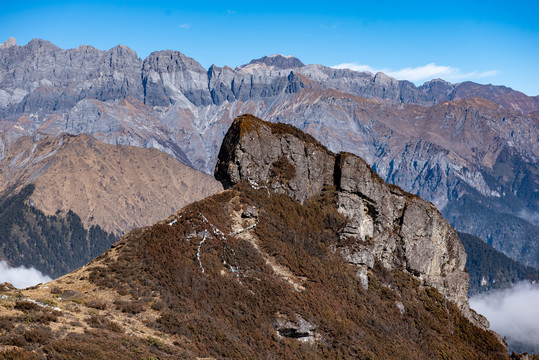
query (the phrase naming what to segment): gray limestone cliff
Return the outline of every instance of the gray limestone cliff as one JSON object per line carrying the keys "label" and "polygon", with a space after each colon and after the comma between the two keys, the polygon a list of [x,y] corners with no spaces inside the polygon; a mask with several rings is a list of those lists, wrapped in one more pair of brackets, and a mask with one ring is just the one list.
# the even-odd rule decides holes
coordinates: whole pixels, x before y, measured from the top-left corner
{"label": "gray limestone cliff", "polygon": [[190,103],[196,106],[203,106],[208,105],[212,102],[208,88],[208,80],[207,71],[197,62],[193,59],[177,51],[172,51],[168,50],[151,53],[149,57],[144,60],[142,71],[142,78],[144,90],[145,103],[154,106],[167,106],[173,103]]}
{"label": "gray limestone cliff", "polygon": [[413,275],[425,284],[435,287],[448,299],[456,304],[466,316],[479,325],[488,326],[486,320],[470,310],[466,296],[468,288],[468,275],[465,271],[466,254],[456,232],[433,205],[412,194],[407,193],[398,187],[386,183],[358,156],[347,153],[334,154],[310,136],[291,126],[266,122],[247,114],[235,120],[226,135],[221,148],[214,176],[227,188],[244,179],[268,188],[269,192],[284,193],[301,202],[322,191],[324,187],[335,186],[338,192],[338,210],[350,220],[341,235],[344,245],[335,249],[350,263],[358,267],[357,273],[364,287],[368,287],[368,270],[373,267],[375,259],[388,269],[403,269]]}
{"label": "gray limestone cliff", "polygon": [[16,117],[23,113],[51,113],[70,109],[79,101],[87,98],[108,101],[130,97],[141,100],[143,92],[140,74],[142,62],[134,51],[120,44],[108,51],[102,51],[89,46],[80,46],[75,49],[63,50],[44,40],[35,39],[21,47],[12,42],[7,46],[0,48],[0,97],[5,106],[0,106],[0,116]]}

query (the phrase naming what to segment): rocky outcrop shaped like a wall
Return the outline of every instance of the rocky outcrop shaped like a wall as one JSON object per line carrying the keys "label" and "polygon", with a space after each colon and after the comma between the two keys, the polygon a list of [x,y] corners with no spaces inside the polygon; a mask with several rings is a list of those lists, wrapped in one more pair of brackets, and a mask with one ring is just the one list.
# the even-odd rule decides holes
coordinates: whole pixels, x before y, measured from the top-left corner
{"label": "rocky outcrop shaped like a wall", "polygon": [[318,193],[326,186],[335,186],[338,192],[338,210],[350,220],[340,236],[354,239],[354,245],[336,248],[346,260],[358,267],[358,274],[364,286],[368,287],[368,269],[372,268],[376,259],[389,269],[403,268],[424,283],[435,287],[448,299],[454,302],[463,312],[476,323],[485,326],[487,321],[470,311],[466,296],[468,287],[468,275],[465,271],[466,253],[455,231],[433,205],[412,194],[407,193],[398,187],[384,182],[360,157],[347,153],[334,154],[310,136],[289,125],[269,123],[250,115],[242,115],[235,120],[226,135],[221,147],[214,176],[227,188],[244,179],[267,185],[271,192],[287,194],[301,202]]}

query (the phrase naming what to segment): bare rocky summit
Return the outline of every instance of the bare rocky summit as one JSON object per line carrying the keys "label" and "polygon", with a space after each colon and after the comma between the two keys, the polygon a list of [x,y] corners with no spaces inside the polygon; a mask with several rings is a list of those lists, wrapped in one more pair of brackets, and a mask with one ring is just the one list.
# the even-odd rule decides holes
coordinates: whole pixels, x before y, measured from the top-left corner
{"label": "bare rocky summit", "polygon": [[446,297],[458,305],[465,314],[487,327],[488,322],[479,315],[472,313],[467,302],[468,276],[465,271],[466,254],[456,232],[433,205],[393,185],[386,184],[368,165],[364,160],[350,153],[333,154],[313,138],[288,125],[269,123],[249,115],[245,115],[236,119],[224,139],[215,173],[216,179],[220,180],[226,188],[245,180],[261,186],[267,186],[269,192],[284,193],[303,203],[307,199],[320,193],[329,186],[335,186],[338,196],[337,205],[339,212],[347,217],[349,221],[341,236],[342,241],[349,245],[336,248],[349,262],[358,266],[358,275],[367,289],[368,285],[368,272],[374,265],[374,258],[389,269],[404,269],[428,285],[434,286]]}
{"label": "bare rocky summit", "polygon": [[261,58],[251,60],[248,65],[243,65],[244,67],[249,65],[256,64],[263,64],[274,67],[280,69],[289,69],[298,68],[306,65],[300,60],[292,56],[286,56],[279,54],[274,54],[276,55],[265,56]]}

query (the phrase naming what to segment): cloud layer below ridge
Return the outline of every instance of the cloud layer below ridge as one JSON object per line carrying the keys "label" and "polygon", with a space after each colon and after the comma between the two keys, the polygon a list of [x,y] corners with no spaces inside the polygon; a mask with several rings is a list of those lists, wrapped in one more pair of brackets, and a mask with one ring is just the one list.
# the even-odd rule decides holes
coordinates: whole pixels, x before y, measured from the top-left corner
{"label": "cloud layer below ridge", "polygon": [[490,328],[503,336],[507,337],[509,347],[514,346],[518,352],[529,351],[534,352],[539,350],[539,285],[522,282],[510,289],[500,290],[474,296],[469,299],[470,306],[476,311],[486,317],[490,322]]}
{"label": "cloud layer below ridge", "polygon": [[53,280],[48,276],[44,275],[39,271],[32,267],[28,268],[22,266],[14,268],[10,267],[5,261],[0,261],[0,283],[6,282],[10,283],[16,287],[21,289],[38,284],[39,283],[43,283]]}

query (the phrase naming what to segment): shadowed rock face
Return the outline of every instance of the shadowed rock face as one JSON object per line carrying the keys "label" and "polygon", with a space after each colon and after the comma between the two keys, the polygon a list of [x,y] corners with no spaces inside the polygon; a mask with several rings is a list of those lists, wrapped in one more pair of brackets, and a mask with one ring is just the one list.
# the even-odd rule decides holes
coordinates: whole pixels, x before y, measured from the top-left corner
{"label": "shadowed rock face", "polygon": [[[376,259],[389,269],[403,268],[428,285],[434,286],[447,298],[457,304],[467,317],[474,317],[469,308],[466,297],[468,286],[468,276],[464,270],[466,254],[455,231],[433,205],[392,185],[386,184],[360,157],[347,153],[334,154],[308,135],[291,126],[266,122],[247,114],[236,119],[224,138],[214,176],[227,188],[245,179],[260,186],[267,186],[270,192],[284,193],[301,202],[321,192],[324,187],[335,186],[339,193],[338,208],[350,221],[341,234],[341,239],[348,244],[336,248],[349,262],[358,266],[358,275],[362,280],[364,287],[368,287],[368,272]],[[476,316],[475,321],[485,325],[486,321]]]}

